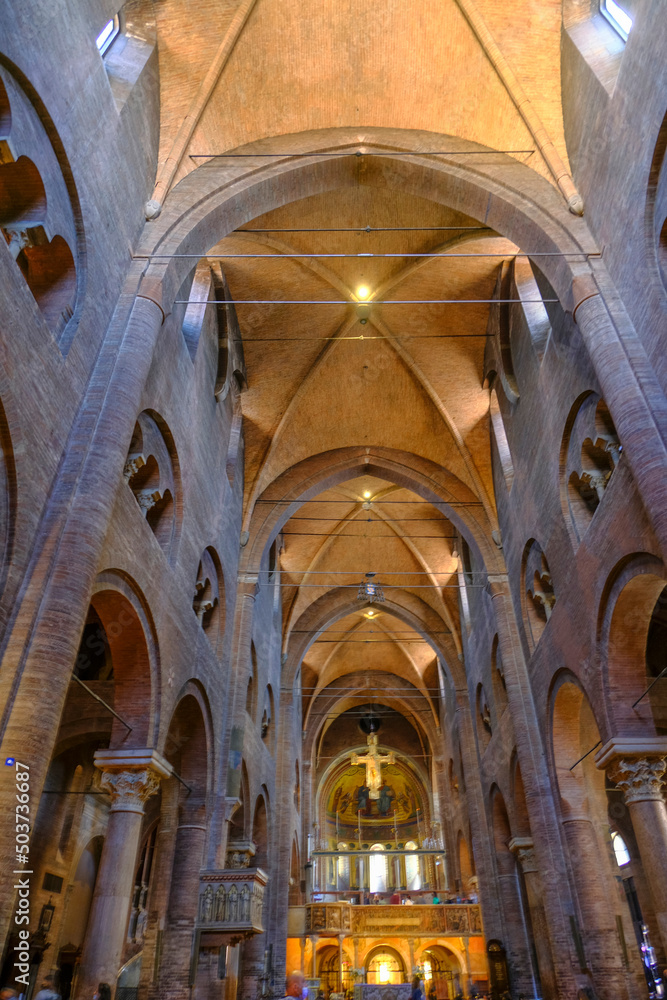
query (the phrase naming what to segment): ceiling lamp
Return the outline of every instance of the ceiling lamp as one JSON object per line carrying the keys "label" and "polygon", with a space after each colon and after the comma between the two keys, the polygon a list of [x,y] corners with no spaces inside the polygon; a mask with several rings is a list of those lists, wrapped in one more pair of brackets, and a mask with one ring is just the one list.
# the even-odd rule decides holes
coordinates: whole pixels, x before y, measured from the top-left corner
{"label": "ceiling lamp", "polygon": [[371,294],[371,290],[368,286],[362,285],[357,288],[356,293],[357,303],[356,308],[356,312],[362,326],[367,323],[371,310],[368,300]]}
{"label": "ceiling lamp", "polygon": [[379,583],[374,582],[375,573],[366,573],[364,579],[360,582],[357,599],[366,603],[383,602],[385,601],[383,590]]}
{"label": "ceiling lamp", "polygon": [[372,494],[370,490],[365,490],[363,493],[363,498],[367,500],[371,498]]}

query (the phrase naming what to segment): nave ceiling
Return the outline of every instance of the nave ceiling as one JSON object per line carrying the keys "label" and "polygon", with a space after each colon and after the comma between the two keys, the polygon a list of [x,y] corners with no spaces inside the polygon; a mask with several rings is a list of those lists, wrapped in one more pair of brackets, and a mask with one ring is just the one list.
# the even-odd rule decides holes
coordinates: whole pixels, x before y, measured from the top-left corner
{"label": "nave ceiling", "polygon": [[[497,526],[489,433],[489,392],[483,378],[489,305],[457,302],[492,298],[500,267],[520,249],[481,221],[407,191],[390,160],[359,160],[353,185],[292,201],[252,220],[211,247],[209,264],[223,269],[233,300],[306,300],[309,304],[237,305],[248,379],[242,402],[245,457],[244,526],[247,530],[277,479],[298,463],[342,449],[366,446],[418,456],[446,472],[460,508],[488,541]],[[285,135],[320,129],[321,148],[327,149],[327,129],[359,126],[357,140],[363,142],[365,128],[419,129],[477,143],[491,150],[535,150],[511,155],[553,184],[555,180],[506,87],[456,0],[427,0],[416,15],[411,0],[375,0],[363,6],[326,0],[304,11],[302,0],[261,0],[199,5],[184,20],[181,2],[161,0],[155,5],[160,63],[161,119],[157,199],[215,153],[241,149],[258,140]],[[429,630],[455,658],[461,651],[457,570],[462,566],[457,530],[442,510],[390,478],[355,475],[311,498],[285,525],[280,539],[283,649],[302,637],[310,609],[334,592],[352,599],[364,572],[376,572],[387,591],[435,616]],[[433,671],[436,653],[417,626],[380,607],[371,620],[362,605],[323,624],[305,654],[303,673],[314,696],[343,676],[355,683],[376,672],[409,680],[429,698],[424,676]],[[559,155],[567,162],[560,97],[560,0],[534,5],[478,0],[474,5],[531,101]],[[362,326],[353,305],[364,285],[371,300],[398,299],[408,303],[372,306],[369,322]],[[371,518],[364,518],[364,493],[371,493]],[[451,304],[409,304],[434,299],[457,300]]]}

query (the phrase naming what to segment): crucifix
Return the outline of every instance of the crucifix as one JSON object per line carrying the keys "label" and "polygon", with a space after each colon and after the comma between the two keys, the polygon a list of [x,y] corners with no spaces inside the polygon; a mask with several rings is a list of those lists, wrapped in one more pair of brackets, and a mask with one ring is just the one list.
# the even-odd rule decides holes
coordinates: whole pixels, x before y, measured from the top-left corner
{"label": "crucifix", "polygon": [[394,753],[383,755],[377,750],[378,737],[374,733],[367,737],[368,751],[365,755],[351,754],[351,764],[365,764],[366,770],[366,784],[369,789],[369,798],[376,801],[380,796],[380,790],[382,786],[381,768],[382,764],[394,764]]}

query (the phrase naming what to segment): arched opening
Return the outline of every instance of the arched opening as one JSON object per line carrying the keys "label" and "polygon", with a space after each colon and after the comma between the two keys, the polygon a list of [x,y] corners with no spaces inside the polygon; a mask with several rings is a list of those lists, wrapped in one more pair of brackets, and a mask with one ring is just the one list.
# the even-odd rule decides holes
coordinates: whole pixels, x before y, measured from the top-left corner
{"label": "arched opening", "polygon": [[317,962],[318,974],[320,981],[320,988],[325,990],[325,996],[332,992],[340,992],[348,990],[352,984],[352,963],[345,947],[342,953],[342,968],[340,963],[338,947],[326,945],[317,952]]}
{"label": "arched opening", "polygon": [[666,633],[666,586],[664,578],[651,571],[634,574],[623,587],[614,602],[609,624],[607,662],[609,688],[613,698],[612,711],[618,734],[645,736],[649,732],[658,735],[667,735],[667,678],[661,675],[666,666],[664,641]]}
{"label": "arched opening", "polygon": [[422,951],[419,964],[423,969],[424,994],[431,1000],[433,997],[451,1000],[461,992],[462,984],[462,971],[460,962],[455,954],[448,948],[443,945],[435,944],[429,946]]}
{"label": "arched opening", "polygon": [[375,985],[385,985],[389,984],[396,985],[406,981],[405,963],[399,952],[393,948],[382,945],[374,949],[366,958],[366,982]]}
{"label": "arched opening", "polygon": [[97,676],[90,676],[90,681],[100,685],[113,681],[112,707],[123,720],[114,717],[112,724],[111,746],[118,746],[127,740],[129,725],[132,735],[132,744],[140,746],[148,744],[152,724],[151,669],[151,656],[155,658],[152,635],[147,637],[143,615],[120,590],[100,589],[92,597],[90,614],[85,626],[76,663],[82,665],[88,673],[98,671]]}
{"label": "arched opening", "polygon": [[626,940],[630,942],[636,939],[636,930],[617,876],[618,870],[613,854],[609,828],[609,805],[604,771],[597,769],[591,749],[600,743],[600,734],[589,700],[579,685],[565,675],[561,678],[553,700],[552,733],[553,755],[559,792],[563,829],[568,845],[579,912],[580,932],[589,961],[596,964],[599,984],[607,982],[609,988],[630,996],[637,980],[638,949],[633,950],[629,968],[625,968],[613,944],[619,933],[614,914],[618,913]]}

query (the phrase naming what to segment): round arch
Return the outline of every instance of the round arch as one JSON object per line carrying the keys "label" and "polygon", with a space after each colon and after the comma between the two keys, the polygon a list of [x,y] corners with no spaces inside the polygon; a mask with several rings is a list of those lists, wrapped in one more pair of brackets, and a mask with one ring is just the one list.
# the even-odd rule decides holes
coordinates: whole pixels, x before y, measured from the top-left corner
{"label": "round arch", "polygon": [[601,665],[604,679],[604,700],[609,716],[609,726],[601,726],[606,737],[625,735],[647,736],[647,731],[661,735],[667,730],[667,709],[665,705],[664,682],[658,683],[646,697],[636,704],[654,679],[647,664],[647,644],[656,606],[667,585],[667,576],[663,562],[651,553],[636,553],[621,560],[611,573],[601,599],[598,620],[598,643],[603,652]]}
{"label": "round arch", "polygon": [[451,521],[478,553],[481,560],[488,570],[505,571],[502,556],[491,537],[491,531],[497,528],[495,513],[487,510],[480,516],[464,507],[466,503],[479,504],[481,498],[459,479],[432,461],[417,455],[390,449],[350,446],[310,456],[285,471],[263,491],[246,524],[248,539],[242,558],[243,572],[259,572],[264,554],[284,525],[302,505],[322,492],[357,475],[375,475],[410,490],[432,504]]}
{"label": "round arch", "polygon": [[[477,156],[473,168],[460,155],[461,151],[480,152],[484,147],[464,139],[421,130],[367,127],[361,139],[356,128],[343,127],[274,136],[242,147],[246,158],[255,150],[260,154],[284,152],[286,158],[260,159],[256,164],[244,157],[242,170],[214,158],[189,174],[171,191],[165,211],[146,228],[146,252],[168,254],[189,253],[204,256],[211,246],[243,223],[299,198],[304,198],[360,183],[358,158],[354,154],[364,146],[364,165],[372,165],[385,186],[399,188],[478,218],[520,246],[558,251],[595,250],[586,222],[570,214],[559,192],[536,172],[508,156],[490,149],[490,163]],[[166,262],[151,263],[146,274],[163,285],[164,301],[169,307],[193,263],[173,256]],[[562,299],[567,299],[575,273],[589,273],[589,264],[573,263],[562,257],[544,259],[544,273]],[[449,148],[458,152],[456,157],[429,158],[422,150]],[[330,156],[349,151],[351,156]],[[374,149],[383,155],[373,157]]]}
{"label": "round arch", "polygon": [[[106,633],[114,671],[114,709],[132,728],[131,741],[134,746],[150,746],[155,739],[159,723],[159,649],[156,631],[146,599],[138,586],[128,575],[116,570],[108,570],[99,574],[93,588],[90,603]],[[128,729],[114,717],[110,744],[112,748],[127,740]]]}
{"label": "round arch", "polygon": [[[366,982],[372,984],[388,983],[397,984],[407,981],[407,965],[405,958],[397,947],[384,944],[379,944],[371,948],[364,960],[364,966],[366,974]],[[384,974],[389,974],[392,978],[381,978]],[[386,973],[380,968],[387,964]],[[381,961],[386,956],[387,962]]]}
{"label": "round arch", "polygon": [[[407,682],[402,681],[394,674],[384,674],[376,672],[378,680],[391,678],[392,685],[396,686],[400,682],[404,689],[405,695],[373,694],[373,704],[389,707],[400,713],[411,724],[422,741],[426,741],[433,746],[437,737],[437,730],[435,724],[431,724],[430,707],[426,699],[421,703],[415,704],[414,697],[417,689]],[[320,692],[317,703],[313,700],[311,711],[317,708],[322,720],[315,726],[303,727],[307,734],[303,746],[304,754],[311,753],[324,736],[331,723],[332,717],[337,717],[358,704],[358,699],[353,696],[343,696],[333,687]],[[425,719],[416,714],[423,703],[424,710],[430,714]]]}
{"label": "round arch", "polygon": [[[323,804],[331,792],[332,788],[343,772],[349,765],[350,755],[358,750],[363,752],[365,748],[360,740],[356,749],[352,746],[336,756],[330,763],[319,779],[315,797],[315,803],[314,814],[320,822],[320,829],[323,829]],[[434,817],[432,798],[429,789],[431,784],[428,776],[420,765],[406,754],[394,751],[396,757],[400,762],[401,766],[414,774],[414,779],[420,791],[423,804],[428,808],[422,812],[422,821],[428,825]],[[381,743],[379,748],[384,751]]]}
{"label": "round arch", "polygon": [[[392,591],[392,597],[384,601],[383,609],[394,615],[422,636],[431,646],[446,667],[454,684],[466,684],[462,663],[458,657],[458,645],[454,640],[454,634],[443,641],[442,633],[448,631],[440,615],[429,605],[419,597],[406,591]],[[353,611],[359,609],[359,602],[350,596],[350,590],[334,588],[310,605],[296,622],[293,631],[298,638],[288,646],[283,671],[283,686],[292,687],[306,651],[324,630]]]}

